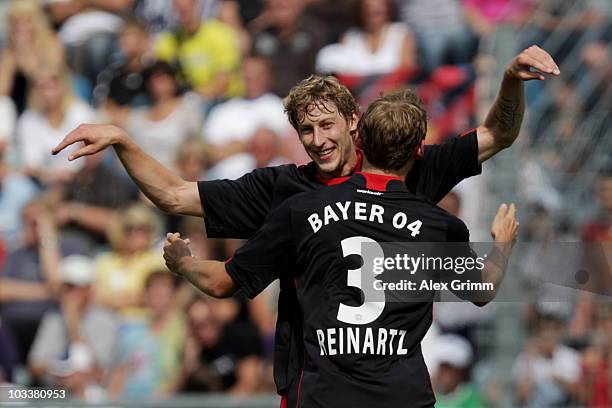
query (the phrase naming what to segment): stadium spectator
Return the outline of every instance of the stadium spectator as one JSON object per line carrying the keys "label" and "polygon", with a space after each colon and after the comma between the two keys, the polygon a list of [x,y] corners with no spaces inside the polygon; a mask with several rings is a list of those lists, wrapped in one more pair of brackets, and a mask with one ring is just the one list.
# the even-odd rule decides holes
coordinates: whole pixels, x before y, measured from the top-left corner
{"label": "stadium spectator", "polygon": [[570,403],[578,398],[580,373],[580,358],[577,352],[561,343],[561,337],[563,333],[563,322],[556,316],[540,314],[535,336],[529,339],[522,353],[518,356],[513,369],[513,375],[515,386],[515,398],[520,405],[531,407],[537,407],[561,405]]}
{"label": "stadium spectator", "polygon": [[202,3],[198,0],[174,0],[174,5],[178,15],[180,26],[174,30],[161,33],[156,39],[154,47],[156,55],[161,59],[180,66],[180,79],[207,100],[211,100],[240,94],[241,87],[237,72],[240,61],[240,54],[239,41],[233,28],[215,19],[204,21],[200,19]]}
{"label": "stadium spectator", "polygon": [[[219,392],[223,391],[237,395],[248,395],[256,392],[260,381],[260,367],[261,341],[256,327],[248,322],[228,323],[228,315],[223,316],[211,303],[216,300],[205,298],[199,298],[188,308],[188,320],[191,330],[184,347],[183,370],[183,391],[190,392]],[[231,299],[220,302],[237,302]]]}
{"label": "stadium spectator", "polygon": [[142,314],[142,298],[146,279],[149,274],[163,267],[164,263],[160,253],[153,246],[160,235],[162,226],[159,217],[150,209],[140,204],[133,204],[120,210],[113,218],[107,229],[108,238],[112,251],[99,256],[96,262],[96,280],[94,287],[96,301],[102,305],[121,312],[122,317]]}
{"label": "stadium spectator", "polygon": [[179,174],[183,179],[195,181],[205,179],[207,178],[206,173],[206,169],[208,168],[209,154],[206,144],[199,138],[191,138],[186,140],[179,146],[175,161],[175,166],[177,169]]}
{"label": "stadium spectator", "polygon": [[170,31],[175,29],[178,25],[178,17],[172,1],[164,0],[135,0],[132,11],[134,16],[145,24],[152,35],[156,35],[164,31]]}
{"label": "stadium spectator", "polygon": [[325,44],[328,37],[325,27],[320,26],[310,17],[303,14],[306,0],[267,0],[261,15],[250,23],[250,29],[253,33],[253,48],[254,52],[269,58],[274,80],[272,91],[283,98],[289,91],[291,87],[305,77],[314,72],[316,56],[320,48]]}
{"label": "stadium spectator", "polygon": [[116,333],[118,328],[118,322],[115,316],[109,311],[92,304],[91,286],[95,278],[94,265],[90,258],[80,255],[72,255],[63,259],[60,268],[60,276],[62,283],[60,298],[60,311],[50,311],[46,313],[37,332],[36,337],[28,357],[30,371],[37,382],[49,386],[60,387],[68,391],[74,397],[86,400],[94,400],[101,390],[100,383],[109,363]]}
{"label": "stadium spectator", "polygon": [[0,238],[3,248],[10,250],[16,249],[19,244],[19,235],[21,231],[21,211],[24,205],[35,197],[37,190],[35,185],[29,178],[17,171],[11,168],[7,158],[7,151],[12,142],[15,122],[13,106],[11,100],[7,97],[0,96],[0,190],[3,194],[0,194]]}
{"label": "stadium spectator", "polygon": [[416,68],[418,64],[418,58],[415,38],[406,25],[395,21],[396,17],[396,8],[393,0],[361,0],[359,6],[359,26],[351,29],[344,34],[339,44],[329,45],[320,50],[317,56],[316,71],[323,73],[333,73],[359,75],[387,74],[396,71],[405,71]]}
{"label": "stadium spectator", "polygon": [[161,163],[172,168],[180,145],[191,136],[196,136],[201,130],[200,97],[194,93],[180,94],[176,78],[176,72],[168,62],[159,61],[153,64],[147,71],[146,86],[153,105],[149,108],[140,108],[132,110],[127,118],[125,125],[138,145],[145,151]]}
{"label": "stadium spectator", "polygon": [[31,87],[33,78],[41,66],[50,64],[56,65],[64,60],[64,48],[53,32],[39,1],[35,0],[12,1],[8,13],[8,36],[6,45],[0,56],[0,95],[9,96],[13,99],[18,113],[20,114],[26,109],[28,92]]}
{"label": "stadium spectator", "polygon": [[97,0],[66,0],[64,1],[45,1],[47,11],[51,20],[58,30],[58,36],[66,47],[68,63],[72,70],[88,79],[90,88],[96,83],[96,77],[110,62],[112,54],[118,50],[117,35],[122,25],[122,16],[130,11],[134,0],[101,1]]}
{"label": "stadium spectator", "polygon": [[81,242],[58,235],[52,215],[40,201],[31,201],[23,207],[22,214],[23,234],[19,247],[8,254],[0,278],[0,316],[4,325],[11,331],[20,352],[20,362],[24,361],[35,335],[39,323],[45,313],[55,307],[55,298],[59,284],[58,271],[59,262],[63,256],[85,253],[85,249]]}
{"label": "stadium spectator", "polygon": [[56,184],[46,191],[46,197],[54,212],[55,220],[62,229],[64,234],[75,237],[88,246],[89,250],[95,253],[105,248],[108,244],[106,233],[108,226],[120,207],[138,200],[138,191],[133,183],[116,174],[104,160],[104,153],[88,156],[84,161],[82,169],[66,184]]}
{"label": "stadium spectator", "polygon": [[82,123],[91,123],[95,121],[95,113],[92,108],[72,95],[69,72],[64,65],[56,66],[47,61],[44,65],[37,67],[32,93],[31,105],[18,119],[16,140],[18,153],[26,173],[43,184],[58,181],[69,181],[76,172],[82,168],[82,161],[74,162],[67,162],[67,155],[63,155],[63,159],[58,160],[48,155],[49,148],[60,140],[64,135]]}
{"label": "stadium spectator", "polygon": [[247,150],[253,158],[254,162],[253,168],[259,168],[287,164],[291,162],[290,160],[282,156],[282,150],[279,145],[279,135],[272,130],[264,127],[258,128],[249,141],[248,148]]}
{"label": "stadium spectator", "polygon": [[433,386],[436,391],[436,407],[447,408],[481,408],[485,406],[481,395],[474,385],[470,383],[469,376],[471,366],[473,363],[473,352],[470,343],[459,335],[447,334],[436,338],[435,362],[437,360],[438,367],[432,379]]}
{"label": "stadium spectator", "polygon": [[452,64],[467,63],[475,56],[477,49],[477,40],[466,21],[460,1],[456,0],[416,0],[406,1],[396,0],[398,4],[400,19],[409,25],[417,39],[417,47],[419,51],[421,66],[427,71],[431,71],[440,65],[452,63]]}
{"label": "stadium spectator", "polygon": [[265,58],[260,56],[250,56],[243,59],[241,72],[244,85],[244,97],[231,99],[214,107],[210,112],[204,124],[202,136],[211,147],[212,162],[217,163],[233,155],[246,153],[248,141],[259,127],[266,127],[274,130],[283,138],[290,133],[290,128],[285,116],[282,100],[271,92],[271,87],[273,80],[269,61]]}
{"label": "stadium spectator", "polygon": [[117,58],[98,75],[96,86],[93,93],[94,101],[104,109],[112,123],[122,124],[130,107],[146,105],[148,101],[145,83],[144,71],[153,61],[153,56],[150,48],[149,35],[146,26],[141,22],[133,18],[125,21],[119,34],[119,43],[120,51]]}
{"label": "stadium spectator", "polygon": [[582,240],[588,242],[612,242],[612,168],[605,173],[601,175],[598,182],[597,191],[599,206],[596,217],[585,224],[582,230]]}
{"label": "stadium spectator", "polygon": [[360,0],[307,0],[307,6],[305,13],[313,17],[316,22],[317,26],[324,26],[328,32],[328,37],[326,43],[335,43],[339,41],[341,37],[347,30],[355,25],[356,15],[356,11],[359,7]]}
{"label": "stadium spectator", "polygon": [[595,329],[589,333],[592,340],[590,345],[582,352],[581,401],[589,407],[603,407],[612,406],[612,388],[610,387],[612,375],[612,308],[610,304],[602,303],[597,304],[597,321]]}
{"label": "stadium spectator", "polygon": [[1,317],[0,318],[0,347],[3,351],[0,355],[0,387],[5,381],[9,383],[13,381],[13,371],[19,360],[18,350],[12,335],[6,325],[3,325]]}
{"label": "stadium spectator", "polygon": [[0,145],[4,149],[7,145],[11,145],[14,139],[15,129],[17,114],[14,104],[10,97],[4,95],[0,95]]}
{"label": "stadium spectator", "polygon": [[466,20],[470,25],[475,33],[481,38],[486,38],[494,35],[496,30],[502,25],[508,23],[522,23],[527,15],[532,11],[534,0],[461,0]]}
{"label": "stadium spectator", "polygon": [[148,276],[145,283],[144,304],[147,310],[146,321],[131,320],[123,324],[119,333],[114,352],[113,366],[109,381],[109,393],[113,399],[151,399],[170,396],[176,392],[180,371],[181,355],[186,329],[184,315],[175,305],[176,292],[174,276],[166,270],[158,270]]}
{"label": "stadium spectator", "polygon": [[[174,166],[177,170],[179,176],[184,179],[194,181],[207,179],[207,169],[209,160],[208,155],[208,149],[206,143],[200,138],[189,138],[182,143],[178,148],[178,152],[174,162]],[[179,230],[179,226],[187,217],[175,214],[164,214],[166,221],[166,231]],[[201,238],[205,240],[205,232],[202,225],[201,233],[203,234]],[[194,240],[200,240],[195,232]]]}

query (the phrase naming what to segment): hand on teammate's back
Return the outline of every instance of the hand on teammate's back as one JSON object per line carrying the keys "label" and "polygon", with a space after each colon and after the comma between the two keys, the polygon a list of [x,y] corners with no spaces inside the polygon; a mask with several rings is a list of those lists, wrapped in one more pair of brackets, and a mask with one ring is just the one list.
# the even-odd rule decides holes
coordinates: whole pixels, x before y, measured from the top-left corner
{"label": "hand on teammate's back", "polygon": [[516,207],[513,203],[509,206],[505,203],[500,206],[491,226],[491,234],[494,240],[499,243],[511,243],[512,247],[516,242],[519,224],[516,220],[515,213],[516,215]]}

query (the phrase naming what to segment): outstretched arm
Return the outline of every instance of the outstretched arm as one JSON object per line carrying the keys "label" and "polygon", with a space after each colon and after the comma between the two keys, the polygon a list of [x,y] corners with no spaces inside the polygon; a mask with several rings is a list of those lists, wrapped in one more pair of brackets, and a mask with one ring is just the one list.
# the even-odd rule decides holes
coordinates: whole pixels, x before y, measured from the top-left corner
{"label": "outstretched arm", "polygon": [[189,248],[189,240],[182,240],[179,233],[169,233],[164,244],[164,259],[169,270],[187,280],[201,291],[211,296],[218,298],[228,297],[234,294],[238,288],[226,270],[225,263],[218,261],[201,260],[193,257]]}
{"label": "outstretched arm", "polygon": [[197,182],[187,182],[152,158],[139,148],[137,144],[121,129],[112,125],[91,125],[83,124],[71,132],[51,151],[55,155],[68,146],[81,141],[84,145],[68,158],[72,161],[82,156],[94,154],[112,145],[117,155],[130,176],[144,194],[161,210],[170,213],[197,216],[205,216],[199,197]]}
{"label": "outstretched arm", "polygon": [[477,128],[478,146],[478,157],[480,164],[500,151],[512,145],[518,136],[524,115],[525,107],[524,81],[535,80],[545,80],[545,74],[560,76],[559,68],[551,56],[545,51],[536,45],[532,45],[516,56],[507,66],[504,75],[497,98],[488,113],[483,124]]}

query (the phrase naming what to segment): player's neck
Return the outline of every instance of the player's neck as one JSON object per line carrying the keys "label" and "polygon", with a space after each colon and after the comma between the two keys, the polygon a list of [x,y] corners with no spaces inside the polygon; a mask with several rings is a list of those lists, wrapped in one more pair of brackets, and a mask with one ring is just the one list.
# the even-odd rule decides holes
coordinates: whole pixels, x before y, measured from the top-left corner
{"label": "player's neck", "polygon": [[379,168],[369,163],[366,157],[363,157],[362,172],[383,175],[391,177],[395,177],[405,179],[408,174],[412,168],[415,160],[410,160],[405,166],[398,170],[387,170]]}

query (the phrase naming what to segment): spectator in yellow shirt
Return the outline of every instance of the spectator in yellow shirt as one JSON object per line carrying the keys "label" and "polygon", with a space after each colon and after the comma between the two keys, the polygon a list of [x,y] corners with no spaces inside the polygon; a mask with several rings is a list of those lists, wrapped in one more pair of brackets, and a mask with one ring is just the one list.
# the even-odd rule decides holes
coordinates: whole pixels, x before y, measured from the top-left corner
{"label": "spectator in yellow shirt", "polygon": [[240,47],[238,35],[232,27],[216,20],[200,21],[201,0],[174,0],[174,6],[179,17],[180,25],[176,31],[168,32],[162,32],[157,39],[154,46],[156,55],[161,59],[177,65],[181,75],[180,79],[206,99],[212,99],[241,95],[241,84],[238,72],[240,60]]}
{"label": "spectator in yellow shirt", "polygon": [[162,226],[159,217],[151,210],[138,203],[118,212],[109,226],[108,237],[112,248],[111,252],[100,255],[96,264],[96,278],[94,286],[95,298],[98,303],[120,312],[124,315],[137,311],[142,302],[145,282],[149,274],[164,267],[164,262],[160,251],[154,249],[153,246],[162,231]]}

